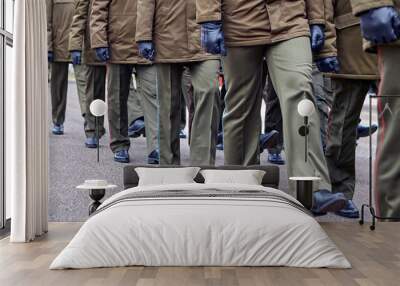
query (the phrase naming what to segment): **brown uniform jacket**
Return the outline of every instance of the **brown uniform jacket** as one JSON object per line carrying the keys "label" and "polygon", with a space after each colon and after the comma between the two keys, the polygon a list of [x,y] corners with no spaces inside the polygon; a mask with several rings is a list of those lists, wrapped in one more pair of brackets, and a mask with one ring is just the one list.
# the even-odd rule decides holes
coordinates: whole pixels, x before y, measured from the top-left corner
{"label": "brown uniform jacket", "polygon": [[80,51],[83,53],[83,57],[82,62],[89,65],[104,65],[104,63],[100,62],[97,58],[94,51],[90,46],[90,41],[89,16],[89,9],[91,5],[92,0],[75,0],[75,9],[69,35],[69,51]]}
{"label": "brown uniform jacket", "polygon": [[269,44],[291,39],[296,37],[305,36],[309,36],[309,24],[320,24],[325,25],[324,4],[324,0],[197,0],[197,20],[199,23],[211,21],[223,21],[226,45],[229,46],[249,46]]}
{"label": "brown uniform jacket", "polygon": [[329,46],[329,50],[337,50],[337,54],[340,64],[340,70],[338,74],[331,74],[332,77],[341,78],[375,80],[379,78],[377,66],[378,66],[376,55],[365,53],[363,50],[363,40],[361,35],[360,22],[358,18],[353,16],[351,4],[349,0],[328,0],[331,4],[327,3],[326,15],[327,19],[328,38],[326,39],[325,46]]}
{"label": "brown uniform jacket", "polygon": [[110,62],[117,64],[150,64],[150,62],[139,56],[138,49],[135,39],[136,26],[137,6],[137,0],[92,0],[92,6],[90,10],[90,20],[91,48],[107,47],[110,49],[111,57]]}
{"label": "brown uniform jacket", "polygon": [[153,41],[156,49],[156,57],[155,62],[162,63],[175,62],[186,62],[201,61],[219,58],[206,53],[201,46],[201,39],[200,26],[196,21],[196,0],[138,0],[138,13],[137,22],[136,41]]}
{"label": "brown uniform jacket", "polygon": [[54,62],[70,62],[70,54],[68,49],[69,41],[69,33],[74,11],[74,0],[46,0],[47,16],[47,24],[48,46],[48,51],[54,52]]}
{"label": "brown uniform jacket", "polygon": [[[353,14],[357,16],[361,13],[365,12],[371,9],[387,6],[393,6],[397,8],[398,9],[400,9],[400,0],[348,0],[350,1],[352,6]],[[376,51],[375,47],[372,43],[365,41],[364,44],[364,49],[370,52],[374,52]],[[400,46],[400,40],[397,41],[389,44],[387,45],[393,45]]]}

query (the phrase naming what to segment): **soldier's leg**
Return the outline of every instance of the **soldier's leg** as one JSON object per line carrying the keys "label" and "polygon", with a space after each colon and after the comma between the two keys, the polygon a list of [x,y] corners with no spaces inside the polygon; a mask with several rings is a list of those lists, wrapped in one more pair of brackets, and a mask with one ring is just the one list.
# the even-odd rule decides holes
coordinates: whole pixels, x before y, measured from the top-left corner
{"label": "soldier's leg", "polygon": [[[189,132],[188,139],[189,144],[190,144],[190,140],[191,134],[192,124],[194,116],[194,112],[193,91],[192,78],[190,70],[186,67],[185,68],[182,77],[182,92],[184,100],[183,108],[181,107],[183,110],[183,114],[180,116],[184,116],[185,119],[181,122],[183,123],[184,122],[185,124],[181,124],[184,126],[186,125],[186,111],[187,109],[189,114],[188,119],[188,128]],[[182,130],[182,126],[181,127]]]}
{"label": "soldier's leg", "polygon": [[157,96],[159,108],[158,131],[158,136],[160,152],[160,165],[180,165],[180,140],[179,136],[181,115],[180,117],[181,95],[182,97],[181,90],[182,66],[179,64],[157,64]]}
{"label": "soldier's leg", "polygon": [[132,72],[132,65],[120,64],[108,64],[108,115],[110,134],[110,145],[111,149],[114,153],[123,150],[128,150],[130,146],[130,141],[128,135],[128,118],[127,103]]}
{"label": "soldier's leg", "polygon": [[270,131],[275,130],[279,132],[279,136],[278,143],[275,148],[268,149],[268,153],[277,154],[281,153],[283,146],[283,135],[282,118],[282,114],[279,99],[276,93],[269,75],[267,75],[267,83],[264,89],[263,94],[264,100],[266,105],[265,118],[265,133],[272,132]]}
{"label": "soldier's leg", "polygon": [[63,62],[53,62],[51,65],[51,79],[50,83],[51,89],[52,118],[54,124],[60,125],[64,123],[65,119],[66,106],[67,102],[68,78],[68,69],[69,63]]}
{"label": "soldier's leg", "polygon": [[321,138],[324,151],[326,147],[326,141],[328,125],[329,112],[331,104],[332,93],[331,80],[330,78],[325,76],[318,70],[316,66],[313,66],[313,77],[312,75],[313,83],[313,91],[317,106],[316,107],[319,114],[320,120],[321,134]]}
{"label": "soldier's leg", "polygon": [[219,90],[218,73],[220,66],[220,60],[208,60],[206,61],[194,63],[190,65],[190,71],[192,76],[193,94],[194,114],[191,131],[190,157],[192,165],[214,165],[215,163],[217,135],[219,120],[219,108],[218,104]]}
{"label": "soldier's leg", "polygon": [[224,69],[227,91],[225,98],[225,109],[223,117],[224,137],[224,153],[226,165],[249,165],[260,164],[259,136],[261,131],[261,113],[262,87],[262,60],[264,55],[265,47],[261,46],[255,46],[253,47],[230,47],[227,56],[223,58]]}
{"label": "soldier's leg", "polygon": [[[304,123],[304,118],[299,115],[297,111],[298,104],[302,99],[306,98],[313,101],[316,107],[315,99],[312,92],[312,56],[308,37],[298,37],[269,47],[266,54],[267,62],[270,76],[280,101],[282,113],[285,151],[287,162],[288,177],[316,176],[322,178],[318,188],[331,191],[331,185],[328,172],[328,169],[322,148],[319,116],[316,112],[309,117],[310,131],[308,138],[308,160],[306,164],[304,155],[305,145],[305,139],[299,135],[299,129]],[[293,183],[289,184],[292,192],[295,188]]]}
{"label": "soldier's leg", "polygon": [[326,155],[332,186],[332,191],[336,193],[339,192],[343,193],[347,199],[352,200],[353,198],[355,186],[355,161],[357,138],[357,126],[364,101],[370,85],[370,81],[338,79],[332,79],[332,83],[334,91],[334,98],[329,120],[329,126],[327,140]]}
{"label": "soldier's leg", "polygon": [[398,77],[400,70],[400,48],[396,46],[390,47],[380,47],[378,53],[380,61],[381,82],[379,96],[391,96],[389,97],[383,97],[378,100],[379,124],[379,129],[376,162],[376,174],[375,183],[376,200],[378,215],[384,217],[400,217],[400,146],[399,141],[400,119],[400,85]]}
{"label": "soldier's leg", "polygon": [[132,80],[130,86],[130,91],[128,99],[128,113],[129,125],[131,125],[136,120],[144,117],[143,109],[141,105],[139,96],[137,90],[137,79],[135,74],[132,74]]}
{"label": "soldier's leg", "polygon": [[[95,123],[95,117],[91,114],[90,109],[90,105],[94,100],[99,99],[105,101],[105,96],[106,74],[106,66],[94,65],[87,65],[87,72],[86,97],[86,108],[87,112],[85,116],[86,122],[85,132],[87,137],[95,137],[96,128]],[[104,121],[104,116],[99,118],[99,134],[101,138],[105,134]]]}
{"label": "soldier's leg", "polygon": [[[83,65],[73,65],[77,90],[78,98],[82,116],[83,117],[85,118],[86,113],[90,111],[88,110],[87,109],[87,105],[86,92],[85,94],[87,83],[87,75],[88,69],[86,65],[82,64]],[[86,123],[85,121],[85,125],[86,127]]]}
{"label": "soldier's leg", "polygon": [[157,127],[158,109],[157,99],[156,78],[156,66],[136,66],[137,78],[137,92],[140,103],[142,107],[146,129],[147,151],[148,155],[155,150],[158,149],[158,141],[157,137],[158,133]]}

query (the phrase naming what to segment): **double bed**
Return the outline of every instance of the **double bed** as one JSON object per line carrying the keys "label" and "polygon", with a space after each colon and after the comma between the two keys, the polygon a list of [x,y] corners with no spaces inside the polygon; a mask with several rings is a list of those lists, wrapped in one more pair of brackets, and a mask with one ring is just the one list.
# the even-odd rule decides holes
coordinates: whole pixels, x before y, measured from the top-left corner
{"label": "double bed", "polygon": [[[124,180],[125,190],[107,199],[85,223],[70,243],[51,264],[50,269],[74,269],[101,267],[144,266],[269,266],[349,268],[350,264],[314,218],[300,203],[290,196],[277,189],[279,181],[279,169],[271,166],[252,166],[247,169],[265,171],[260,185],[229,183],[204,183],[203,175],[198,173],[192,183],[140,185],[136,166],[129,166],[124,169]],[[221,167],[217,169],[243,170],[244,167]]]}

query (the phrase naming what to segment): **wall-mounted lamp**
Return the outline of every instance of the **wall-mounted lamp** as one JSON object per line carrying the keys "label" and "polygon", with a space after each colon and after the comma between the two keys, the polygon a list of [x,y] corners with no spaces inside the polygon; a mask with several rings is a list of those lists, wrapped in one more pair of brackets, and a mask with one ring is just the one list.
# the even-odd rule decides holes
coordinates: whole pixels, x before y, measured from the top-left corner
{"label": "wall-mounted lamp", "polygon": [[97,143],[97,162],[99,162],[99,145],[100,147],[99,140],[99,117],[105,116],[107,109],[106,103],[103,100],[97,99],[90,104],[90,110],[91,114],[95,117],[96,135]]}
{"label": "wall-mounted lamp", "polygon": [[305,138],[305,162],[309,161],[308,160],[308,145],[309,125],[309,117],[315,112],[315,108],[314,104],[311,100],[307,99],[304,99],[299,102],[298,107],[298,112],[300,116],[304,117],[304,125],[300,127],[299,132],[299,134]]}

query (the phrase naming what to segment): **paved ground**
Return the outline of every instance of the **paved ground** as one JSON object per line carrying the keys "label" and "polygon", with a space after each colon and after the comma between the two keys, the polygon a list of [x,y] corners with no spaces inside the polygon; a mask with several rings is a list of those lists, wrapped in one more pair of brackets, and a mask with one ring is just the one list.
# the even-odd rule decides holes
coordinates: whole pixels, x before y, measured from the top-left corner
{"label": "paved ground", "polygon": [[[75,83],[69,82],[68,103],[64,136],[55,136],[50,133],[50,179],[49,202],[49,221],[84,221],[87,217],[87,208],[90,202],[87,192],[78,191],[74,188],[86,179],[106,179],[112,183],[122,186],[122,171],[123,165],[114,162],[112,153],[108,147],[108,137],[103,138],[101,142],[100,164],[96,160],[96,150],[89,150],[84,147],[83,119],[80,115]],[[361,139],[357,151],[357,167],[358,177],[355,201],[358,206],[368,201],[368,139]],[[130,152],[132,164],[142,164],[146,162],[146,151],[144,138],[131,140],[132,146]],[[181,140],[182,161],[186,166],[189,162],[187,140]],[[287,191],[287,177],[285,167],[281,167],[281,183],[280,187],[283,191]],[[332,215],[318,219],[322,221],[336,221],[342,219]],[[223,152],[218,152],[217,159],[217,165],[223,165]],[[368,117],[368,109],[366,105],[362,116],[366,124]],[[262,156],[262,164],[267,164],[265,152]],[[120,188],[112,192],[108,192],[107,197],[121,190]]]}

